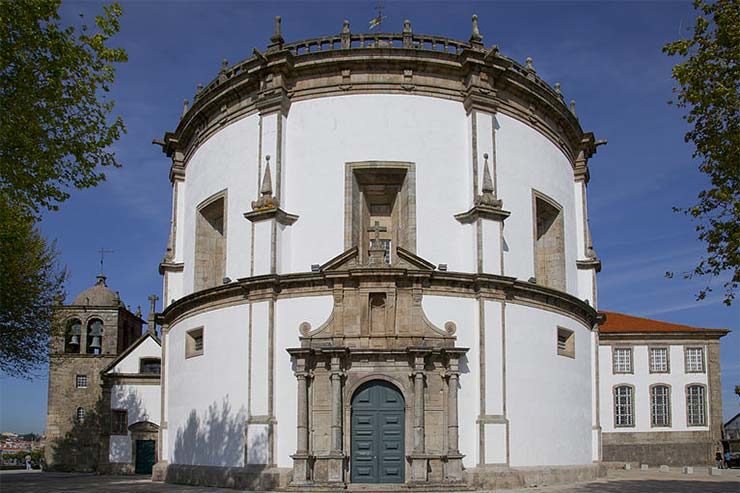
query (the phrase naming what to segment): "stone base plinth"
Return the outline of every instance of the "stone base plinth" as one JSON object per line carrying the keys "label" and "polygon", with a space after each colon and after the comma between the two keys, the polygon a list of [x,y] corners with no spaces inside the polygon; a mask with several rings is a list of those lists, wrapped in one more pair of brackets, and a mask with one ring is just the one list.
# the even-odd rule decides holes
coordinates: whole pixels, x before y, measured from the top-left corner
{"label": "stone base plinth", "polygon": [[479,467],[466,470],[464,474],[467,483],[478,489],[491,490],[502,488],[538,487],[547,485],[587,481],[606,476],[606,467],[598,463],[596,464],[564,466],[544,466],[511,468],[502,466]]}
{"label": "stone base plinth", "polygon": [[[269,491],[286,489],[292,477],[292,468],[282,468],[254,465],[246,467],[223,467],[168,464],[164,473],[164,481],[170,483],[214,487],[231,488],[250,491]],[[162,474],[158,464],[156,464],[154,476],[158,477]]]}

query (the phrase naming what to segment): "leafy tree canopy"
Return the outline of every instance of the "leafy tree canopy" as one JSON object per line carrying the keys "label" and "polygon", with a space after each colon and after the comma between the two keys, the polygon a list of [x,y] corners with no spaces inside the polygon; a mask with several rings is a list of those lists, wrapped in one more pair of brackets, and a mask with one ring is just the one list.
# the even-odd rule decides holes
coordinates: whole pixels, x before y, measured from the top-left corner
{"label": "leafy tree canopy", "polygon": [[[669,55],[682,57],[683,61],[673,67],[673,76],[678,85],[674,90],[674,104],[688,112],[683,117],[691,127],[684,139],[695,146],[694,157],[700,161],[699,170],[706,174],[710,183],[707,189],[700,192],[693,206],[674,209],[688,215],[697,222],[696,229],[699,239],[705,243],[707,252],[693,270],[684,274],[685,278],[730,276],[724,283],[724,303],[732,305],[740,278],[740,81],[738,63],[740,56],[740,0],[718,0],[714,2],[695,0],[694,5],[699,12],[694,28],[693,37],[669,43],[662,50]],[[712,290],[708,284],[697,296],[701,300]]]}
{"label": "leafy tree canopy", "polygon": [[115,63],[127,61],[124,49],[108,47],[108,42],[119,30],[120,5],[103,6],[103,15],[96,16],[94,33],[87,25],[61,27],[59,23],[60,0],[14,0],[0,2],[0,191],[11,203],[19,205],[37,215],[43,210],[56,210],[59,204],[69,197],[68,189],[92,187],[106,178],[101,167],[120,165],[110,147],[126,129],[120,117],[112,118],[114,102],[106,97],[115,78]]}
{"label": "leafy tree canopy", "polygon": [[24,213],[20,206],[11,206],[0,194],[0,335],[0,372],[17,377],[30,377],[29,371],[46,360],[49,336],[52,324],[52,306],[56,297],[62,295],[67,272],[58,266],[57,259],[58,253],[53,243],[49,244],[38,230],[33,219]]}

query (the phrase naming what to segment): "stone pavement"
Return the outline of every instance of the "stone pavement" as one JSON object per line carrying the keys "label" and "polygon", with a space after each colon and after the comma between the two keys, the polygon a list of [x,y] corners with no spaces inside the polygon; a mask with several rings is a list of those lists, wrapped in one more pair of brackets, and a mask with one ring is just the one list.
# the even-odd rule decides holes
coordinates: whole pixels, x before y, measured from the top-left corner
{"label": "stone pavement", "polygon": [[[610,471],[607,478],[593,482],[535,488],[507,490],[499,490],[506,493],[704,493],[740,493],[740,469],[723,470],[721,476],[709,476],[698,471],[696,475],[684,475],[677,471],[662,473],[655,471]],[[87,474],[9,471],[0,473],[0,492],[5,493],[149,493],[235,493],[234,489],[209,488],[153,483],[148,478],[141,476],[102,476]]]}

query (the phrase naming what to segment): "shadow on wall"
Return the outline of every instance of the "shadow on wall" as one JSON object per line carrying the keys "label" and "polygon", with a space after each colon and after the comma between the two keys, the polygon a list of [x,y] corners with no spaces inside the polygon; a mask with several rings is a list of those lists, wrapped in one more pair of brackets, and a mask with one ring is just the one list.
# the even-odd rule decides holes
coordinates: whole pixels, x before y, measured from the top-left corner
{"label": "shadow on wall", "polygon": [[[126,389],[117,387],[117,395],[110,398],[117,404],[110,406],[114,409],[123,409],[127,410],[127,428],[125,434],[117,435],[111,435],[108,458],[112,462],[132,462],[132,451],[131,434],[128,430],[129,425],[142,421],[148,421],[148,417],[147,412],[138,393],[135,389]],[[105,455],[105,451],[101,452]]]}
{"label": "shadow on wall", "polygon": [[176,435],[173,454],[173,464],[224,466],[234,467],[243,465],[244,453],[244,433],[246,418],[246,412],[242,406],[237,412],[233,412],[227,396],[225,396],[220,407],[217,402],[210,404],[204,418],[199,417],[195,410],[191,410],[184,427],[179,428]]}
{"label": "shadow on wall", "polygon": [[[72,429],[62,437],[50,443],[51,455],[47,460],[49,469],[57,471],[74,471],[83,472],[102,471],[101,466],[108,462],[109,452],[109,437],[111,429],[111,417],[110,402],[100,398],[92,409],[84,408],[84,419],[77,419],[77,409],[73,409],[69,418],[73,423]],[[136,393],[130,393],[126,398],[118,404],[116,408],[128,410],[130,415],[139,416],[144,412],[141,400]]]}

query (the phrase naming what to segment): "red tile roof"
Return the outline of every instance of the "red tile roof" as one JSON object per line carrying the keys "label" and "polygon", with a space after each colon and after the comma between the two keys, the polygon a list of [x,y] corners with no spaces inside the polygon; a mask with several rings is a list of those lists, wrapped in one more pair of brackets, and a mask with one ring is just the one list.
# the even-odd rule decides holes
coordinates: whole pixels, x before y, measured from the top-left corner
{"label": "red tile roof", "polygon": [[615,312],[602,311],[606,316],[606,321],[599,326],[599,332],[611,334],[622,333],[673,333],[678,332],[697,333],[709,331],[719,331],[728,332],[724,329],[715,329],[695,327],[633,316]]}

